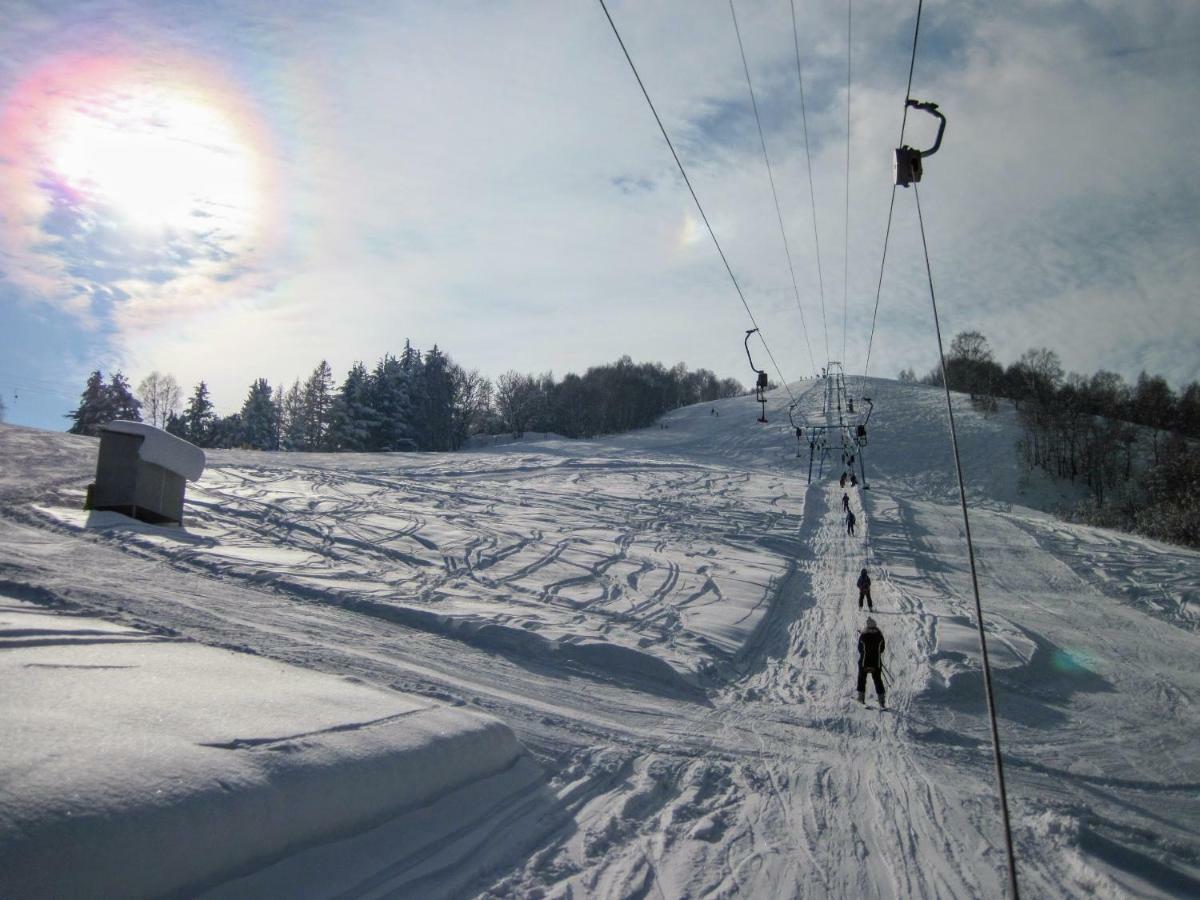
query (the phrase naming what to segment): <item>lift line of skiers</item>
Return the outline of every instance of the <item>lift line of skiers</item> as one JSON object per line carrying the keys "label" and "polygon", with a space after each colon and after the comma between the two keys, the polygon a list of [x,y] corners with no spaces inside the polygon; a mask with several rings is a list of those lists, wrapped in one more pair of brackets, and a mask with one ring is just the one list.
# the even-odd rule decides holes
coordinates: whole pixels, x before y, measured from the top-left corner
{"label": "lift line of skiers", "polygon": [[[885,639],[873,617],[868,616],[865,626],[859,636],[858,645],[858,667],[856,687],[857,698],[860,703],[865,703],[866,680],[869,674],[872,678],[880,709],[885,709],[885,694],[883,656],[886,645]],[[861,611],[865,599],[868,612],[873,612],[873,603],[871,595],[871,579],[865,566],[861,571],[856,584],[859,590],[858,607]],[[842,507],[846,515],[846,529],[849,536],[855,536],[856,516],[851,508],[849,495],[844,490],[842,498]],[[848,480],[851,487],[857,487],[857,480],[853,473],[842,472],[839,484],[844,489]]]}

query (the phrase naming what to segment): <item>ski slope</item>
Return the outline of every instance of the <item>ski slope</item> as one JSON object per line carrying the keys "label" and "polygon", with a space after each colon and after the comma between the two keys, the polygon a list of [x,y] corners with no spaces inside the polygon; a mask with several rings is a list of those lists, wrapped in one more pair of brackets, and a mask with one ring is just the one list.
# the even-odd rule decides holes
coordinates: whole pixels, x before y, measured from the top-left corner
{"label": "ski slope", "polygon": [[[77,509],[95,466],[95,441],[0,425],[0,594],[275,661],[413,699],[487,714],[510,728],[541,772],[538,788],[476,789],[473,804],[439,801],[334,840],[290,847],[211,888],[214,896],[517,896],[990,897],[1004,894],[1004,862],[961,525],[939,391],[874,378],[852,388],[875,399],[866,463],[870,491],[850,490],[859,535],[845,535],[836,468],[806,486],[782,391],[771,396],[769,425],[758,425],[752,397],[681,409],[645,431],[591,442],[549,438],[444,455],[321,455],[212,451],[204,477],[189,489],[184,529],[159,528]],[[1019,471],[1011,412],[982,417],[964,401],[957,412],[993,660],[1021,883],[1029,896],[1194,896],[1200,893],[1200,675],[1196,671],[1199,553],[1059,521],[1046,512],[1071,493]],[[893,681],[887,712],[853,701],[854,642],[864,620],[853,585],[862,566],[870,568]],[[791,385],[809,412],[820,410],[820,383]],[[418,850],[404,840],[416,828],[439,836]]]}

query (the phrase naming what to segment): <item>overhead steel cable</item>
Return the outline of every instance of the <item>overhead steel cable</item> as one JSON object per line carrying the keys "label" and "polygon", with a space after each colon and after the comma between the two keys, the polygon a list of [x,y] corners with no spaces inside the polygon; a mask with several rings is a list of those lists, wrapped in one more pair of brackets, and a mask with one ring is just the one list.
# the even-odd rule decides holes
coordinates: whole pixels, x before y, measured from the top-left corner
{"label": "overhead steel cable", "polygon": [[766,143],[758,107],[734,5],[734,0],[728,0],[742,63],[750,96],[761,147],[774,202],[797,307],[799,312],[805,341],[814,373],[818,370],[812,350],[791,255],[776,185]]}
{"label": "overhead steel cable", "polygon": [[1019,894],[1007,794],[999,738],[997,717],[981,600],[966,497],[964,480],[947,375],[945,357],[927,244],[917,183],[911,184],[914,190],[929,286],[950,435],[954,458],[973,590],[986,700],[990,726],[995,772],[1001,809],[1006,850],[1010,894],[1013,900],[1019,900]]}
{"label": "overhead steel cable", "polygon": [[664,125],[653,103],[604,0],[598,0],[601,7],[632,71],[696,206],[751,322],[758,331],[764,347],[781,381],[782,385],[792,401],[796,399],[774,356],[767,343],[764,335],[753,314],[728,260],[709,221]]}
{"label": "overhead steel cable", "polygon": [[802,123],[812,215],[815,252],[824,336],[825,351],[827,362],[830,354],[826,307],[821,258],[811,154],[807,124],[806,105],[804,92],[795,7],[795,0],[790,0],[797,71],[802,119]]}
{"label": "overhead steel cable", "polygon": [[[880,298],[894,208],[897,184],[893,183],[886,228],[878,283],[864,369],[864,378],[868,375],[869,365],[872,349]],[[923,0],[918,1],[908,79],[898,146],[904,146],[904,137],[909,106],[908,102],[911,96],[916,53],[918,42]]]}
{"label": "overhead steel cable", "polygon": [[847,0],[847,87],[846,110],[847,132],[846,155],[845,190],[844,250],[843,306],[843,343],[842,360],[844,365],[846,358],[846,351],[848,320],[848,261],[850,198],[851,150],[851,112],[852,60],[852,0]]}

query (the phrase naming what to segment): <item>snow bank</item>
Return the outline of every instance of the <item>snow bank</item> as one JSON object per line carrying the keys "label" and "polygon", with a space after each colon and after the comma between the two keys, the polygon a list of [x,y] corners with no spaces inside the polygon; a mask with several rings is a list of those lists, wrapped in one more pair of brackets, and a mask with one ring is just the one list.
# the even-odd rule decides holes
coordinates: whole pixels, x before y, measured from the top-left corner
{"label": "snow bank", "polygon": [[256,658],[179,641],[84,617],[55,614],[0,596],[0,720],[7,724],[0,732],[0,896],[145,896],[203,889],[267,864],[300,847],[349,835],[469,784],[521,768],[522,750],[509,728],[497,720]]}
{"label": "snow bank", "polygon": [[190,443],[155,427],[140,422],[125,420],[113,420],[101,428],[106,431],[142,436],[144,440],[139,449],[139,457],[146,462],[154,464],[177,474],[190,481],[197,481],[203,472],[206,460],[204,451]]}

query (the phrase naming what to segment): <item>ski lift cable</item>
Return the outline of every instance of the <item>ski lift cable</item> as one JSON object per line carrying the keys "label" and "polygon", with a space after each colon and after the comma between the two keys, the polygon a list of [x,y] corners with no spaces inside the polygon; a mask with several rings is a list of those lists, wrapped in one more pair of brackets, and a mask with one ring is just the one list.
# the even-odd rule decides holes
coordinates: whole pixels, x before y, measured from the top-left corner
{"label": "ski lift cable", "polygon": [[753,314],[728,260],[711,225],[664,125],[655,107],[604,0],[597,0],[603,11],[643,94],[693,200],[751,322],[759,332],[764,347],[789,397],[795,398]]}
{"label": "ski lift cable", "polygon": [[806,108],[798,38],[798,30],[795,7],[795,0],[790,1],[792,20],[803,132],[812,215],[816,263],[827,362],[830,356],[825,296],[822,271],[815,194],[810,146],[807,124]]}
{"label": "ski lift cable", "polygon": [[[864,378],[867,377],[875,330],[891,226],[892,222],[897,185],[893,183],[882,254],[880,271],[864,370]],[[912,92],[912,84],[915,67],[915,62],[923,4],[923,0],[918,0],[908,78],[898,146],[904,146],[904,136],[906,128],[907,115]]]}
{"label": "ski lift cable", "polygon": [[1003,823],[1004,836],[1007,853],[1008,878],[1011,898],[1019,900],[1019,894],[1007,794],[999,738],[997,718],[981,601],[962,468],[948,381],[946,374],[946,364],[920,201],[918,185],[914,182],[912,186],[914,190],[929,286],[952,447],[954,458],[970,569],[982,663],[982,668],[991,734],[995,770]]}
{"label": "ski lift cable", "polygon": [[847,133],[846,156],[845,192],[844,245],[843,312],[843,347],[841,359],[845,362],[848,322],[848,275],[849,269],[848,258],[849,236],[851,152],[851,107],[852,67],[852,0],[847,0],[847,98],[846,111]]}
{"label": "ski lift cable", "polygon": [[817,368],[812,350],[791,254],[772,168],[766,144],[758,107],[734,5],[734,0],[729,0],[730,11],[749,92],[756,124],[778,220],[797,307],[799,313],[806,346],[809,354],[814,374]]}
{"label": "ski lift cable", "polygon": [[893,183],[886,228],[879,276],[866,357],[864,368],[864,379],[868,376],[871,355],[878,311],[891,227],[893,218],[894,206],[897,185]]}

